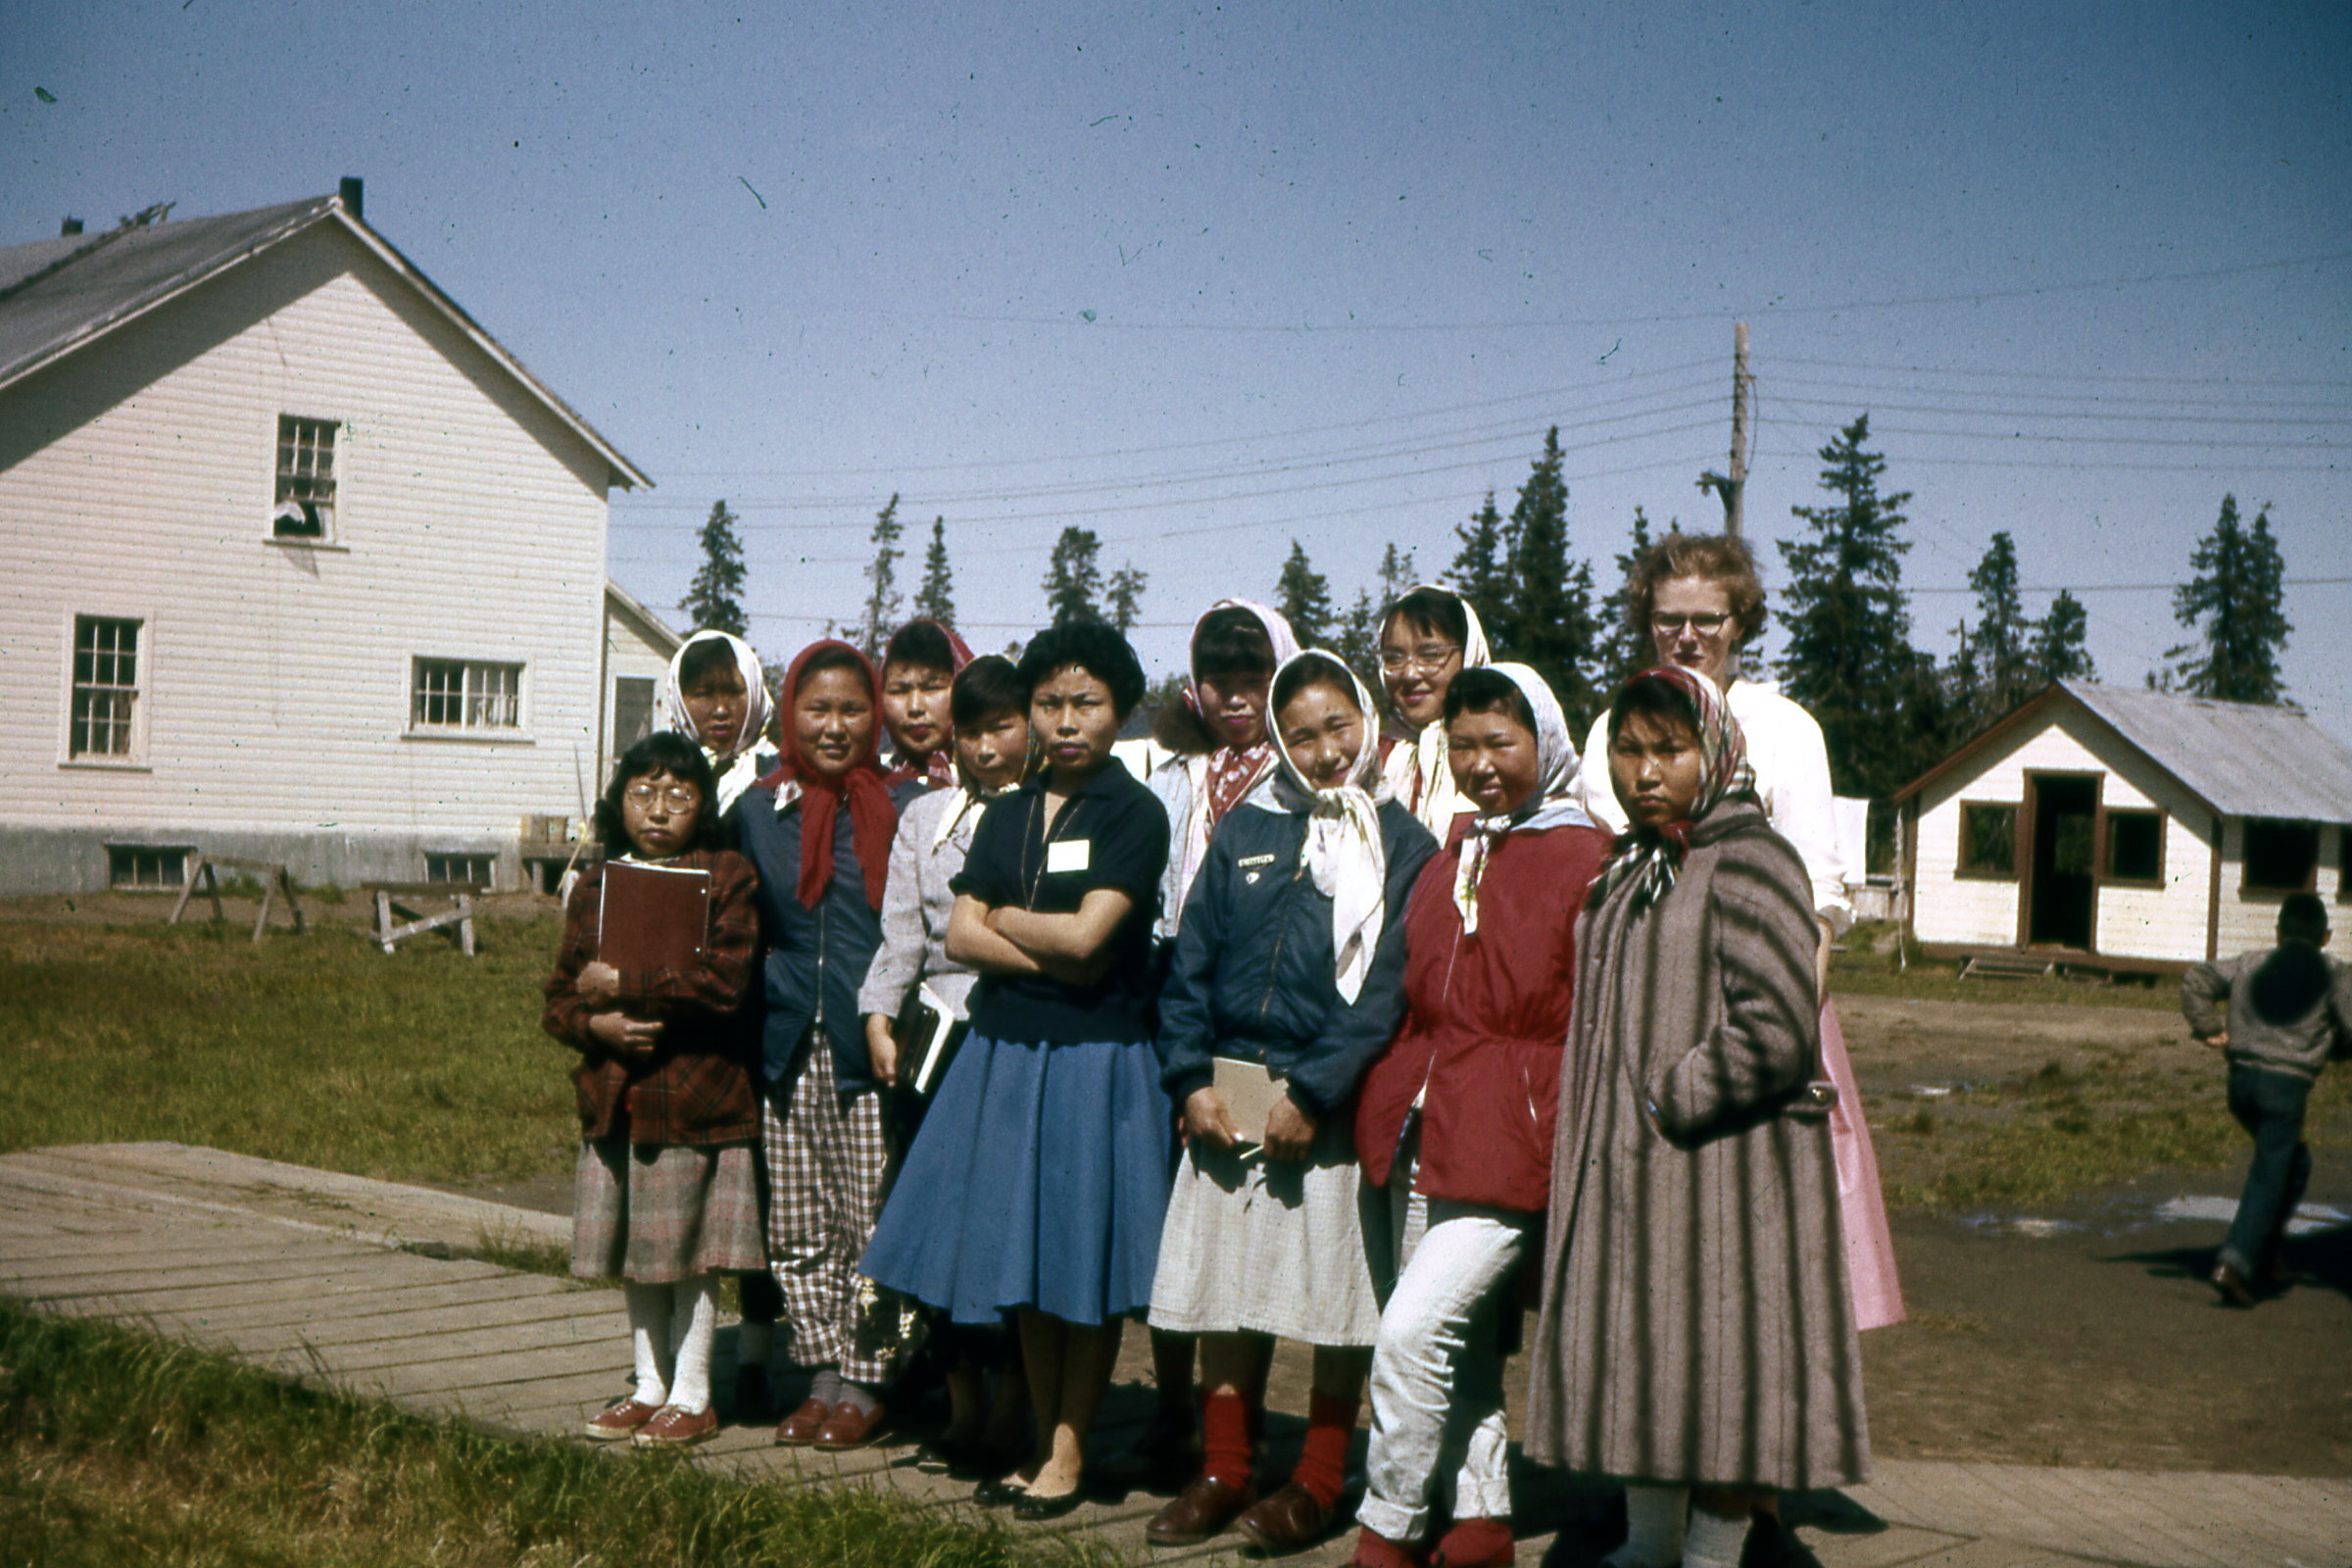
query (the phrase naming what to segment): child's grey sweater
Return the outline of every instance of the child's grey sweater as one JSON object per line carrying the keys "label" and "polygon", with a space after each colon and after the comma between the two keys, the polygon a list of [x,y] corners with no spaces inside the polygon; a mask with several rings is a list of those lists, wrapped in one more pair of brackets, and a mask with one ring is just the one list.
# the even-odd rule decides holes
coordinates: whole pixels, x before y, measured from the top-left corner
{"label": "child's grey sweater", "polygon": [[2193,965],[2182,975],[2181,1009],[2193,1033],[2202,1038],[2227,1030],[2230,1041],[2225,1053],[2230,1062],[2315,1079],[2340,1042],[2352,1042],[2352,967],[2323,956],[2330,981],[2327,991],[2303,1015],[2282,1023],[2263,1018],[2253,1004],[2254,975],[2278,949],[2241,955],[2230,959]]}

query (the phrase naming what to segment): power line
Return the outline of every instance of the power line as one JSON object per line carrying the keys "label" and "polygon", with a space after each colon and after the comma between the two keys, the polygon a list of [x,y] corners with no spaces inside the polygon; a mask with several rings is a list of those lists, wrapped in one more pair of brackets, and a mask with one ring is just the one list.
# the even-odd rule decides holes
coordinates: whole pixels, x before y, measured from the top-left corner
{"label": "power line", "polygon": [[1775,356],[1773,364],[1908,374],[1925,374],[1963,377],[2132,384],[2273,387],[2352,390],[2352,381],[2220,377],[2184,377],[2006,369],[1997,370],[1908,365],[1892,365]]}

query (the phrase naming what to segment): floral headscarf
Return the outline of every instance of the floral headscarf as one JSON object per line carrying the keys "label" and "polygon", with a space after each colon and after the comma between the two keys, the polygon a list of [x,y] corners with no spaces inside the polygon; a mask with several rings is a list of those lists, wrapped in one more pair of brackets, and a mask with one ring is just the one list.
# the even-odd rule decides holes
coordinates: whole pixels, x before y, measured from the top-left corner
{"label": "floral headscarf", "polygon": [[1545,680],[1527,664],[1505,662],[1487,666],[1511,681],[1522,693],[1536,721],[1539,776],[1528,800],[1513,811],[1474,817],[1460,842],[1453,896],[1467,935],[1478,929],[1478,889],[1492,852],[1507,834],[1572,825],[1592,826],[1592,820],[1582,805],[1579,791],[1580,761],[1560,705]]}
{"label": "floral headscarf", "polygon": [[[1416,732],[1398,734],[1382,770],[1394,794],[1443,844],[1455,815],[1470,807],[1454,784],[1448,760],[1446,729],[1442,720],[1432,722]],[[1461,653],[1461,669],[1488,666],[1492,657],[1481,619],[1469,600],[1433,584],[1423,584],[1410,591],[1437,590],[1459,600],[1466,623],[1466,635]]]}
{"label": "floral headscarf", "polygon": [[1621,688],[1618,701],[1622,704],[1624,691],[1641,682],[1657,681],[1671,686],[1689,702],[1701,756],[1701,786],[1689,817],[1653,828],[1637,826],[1616,839],[1611,857],[1592,887],[1587,906],[1597,907],[1621,885],[1634,883],[1633,907],[1638,913],[1670,891],[1689,851],[1692,829],[1726,798],[1754,792],[1754,775],[1747,761],[1744,738],[1720,689],[1712,681],[1685,667],[1669,664],[1643,670]]}
{"label": "floral headscarf", "polygon": [[[716,778],[716,808],[722,814],[775,759],[765,740],[773,711],[760,660],[749,644],[739,637],[723,631],[707,629],[691,632],[673,656],[660,686],[658,701],[664,727],[684,735],[704,749]],[[689,649],[714,640],[728,646],[746,692],[746,708],[734,749],[722,755],[706,745],[685,706],[679,672]]]}
{"label": "floral headscarf", "polygon": [[1345,662],[1328,652],[1309,650],[1297,654],[1275,672],[1274,685],[1279,688],[1285,670],[1307,662],[1331,671],[1351,691],[1366,726],[1358,756],[1346,780],[1337,787],[1319,789],[1309,782],[1290,754],[1269,711],[1269,734],[1279,765],[1249,796],[1250,805],[1273,812],[1305,815],[1308,819],[1303,858],[1316,889],[1332,900],[1335,983],[1344,1002],[1354,1003],[1367,977],[1385,925],[1386,853],[1377,807],[1392,797],[1377,768],[1377,744],[1371,727],[1378,711],[1371,693]]}

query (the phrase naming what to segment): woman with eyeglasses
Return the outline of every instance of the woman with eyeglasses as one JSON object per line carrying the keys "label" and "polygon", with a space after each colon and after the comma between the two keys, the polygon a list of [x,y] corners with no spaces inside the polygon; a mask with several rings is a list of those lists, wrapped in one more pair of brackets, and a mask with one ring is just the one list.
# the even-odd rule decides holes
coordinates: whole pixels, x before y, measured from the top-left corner
{"label": "woman with eyeglasses", "polygon": [[1457,789],[1449,762],[1443,711],[1447,688],[1463,669],[1487,666],[1492,657],[1477,612],[1465,599],[1449,590],[1427,584],[1414,588],[1390,606],[1383,618],[1379,647],[1382,683],[1393,715],[1381,738],[1381,773],[1390,793],[1445,845],[1455,815],[1474,807]]}
{"label": "woman with eyeglasses", "polygon": [[[1671,534],[1655,544],[1635,564],[1627,585],[1628,616],[1637,634],[1651,641],[1658,662],[1686,667],[1715,684],[1743,736],[1755,792],[1772,828],[1794,847],[1804,862],[1819,929],[1815,979],[1820,1007],[1820,1065],[1837,1090],[1830,1115],[1848,1282],[1858,1331],[1899,1323],[1905,1314],[1875,1156],[1860,1098],[1827,984],[1829,943],[1854,918],[1836,838],[1831,778],[1822,730],[1809,713],[1772,685],[1741,673],[1741,654],[1765,623],[1765,597],[1753,554],[1736,537]],[[1622,835],[1630,822],[1610,784],[1606,713],[1593,724],[1584,752],[1585,805],[1594,817]]]}

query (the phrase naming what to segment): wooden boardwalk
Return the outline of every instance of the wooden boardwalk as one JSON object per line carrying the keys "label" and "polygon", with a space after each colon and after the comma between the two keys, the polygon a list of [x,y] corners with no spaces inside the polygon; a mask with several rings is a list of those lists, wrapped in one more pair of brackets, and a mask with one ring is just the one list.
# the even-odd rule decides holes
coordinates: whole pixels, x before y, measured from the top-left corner
{"label": "wooden boardwalk", "polygon": [[[627,1336],[618,1294],[466,1258],[487,1236],[524,1244],[568,1243],[566,1219],[476,1200],[171,1144],[68,1147],[0,1156],[0,1292],[49,1312],[115,1319],[225,1353],[279,1375],[521,1434],[565,1437],[627,1385]],[[2343,1568],[2352,1562],[2352,1482],[1882,1461],[1873,1482],[1799,1509],[1801,1539],[1826,1568],[2010,1568],[2078,1561],[2161,1568]],[[728,1427],[694,1462],[779,1484],[841,1483],[889,1487],[939,1506],[968,1507],[966,1488],[907,1468],[905,1446],[832,1455],[772,1447],[765,1427]],[[1521,1517],[1540,1531],[1521,1543],[1519,1562],[1580,1568],[1595,1559],[1582,1522],[1605,1504],[1605,1494],[1528,1475]],[[1187,1551],[1152,1551],[1142,1528],[1162,1499],[1141,1492],[1086,1507],[1051,1528],[1092,1532],[1154,1564],[1238,1561],[1232,1538]],[[1124,1447],[1150,1413],[1137,1334],[1098,1436],[1102,1452]],[[1350,1536],[1287,1561],[1317,1567],[1346,1562]],[[732,1331],[722,1329],[720,1386],[731,1381]],[[1277,1442],[1298,1427],[1277,1421]]]}

